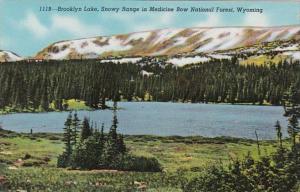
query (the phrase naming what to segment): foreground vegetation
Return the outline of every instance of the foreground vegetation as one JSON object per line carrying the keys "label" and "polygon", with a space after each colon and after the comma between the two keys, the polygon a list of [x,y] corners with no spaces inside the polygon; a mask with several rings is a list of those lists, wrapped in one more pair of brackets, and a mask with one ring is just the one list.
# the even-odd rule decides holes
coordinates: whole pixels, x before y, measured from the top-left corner
{"label": "foreground vegetation", "polygon": [[[145,185],[148,190],[159,191],[181,191],[181,184],[194,177],[201,174],[209,165],[216,164],[229,165],[232,159],[243,159],[251,151],[254,159],[259,160],[256,143],[250,140],[227,138],[178,137],[135,136],[124,136],[125,143],[132,155],[149,157],[153,157],[159,160],[163,168],[163,172],[159,173],[139,172],[130,172],[107,170],[95,170],[89,171],[71,170],[56,168],[57,158],[63,151],[64,144],[62,140],[62,134],[39,133],[31,134],[18,134],[13,132],[1,131],[1,141],[0,160],[2,163],[0,175],[5,176],[5,186],[13,190],[20,189],[26,189],[29,191],[39,191],[49,189],[53,191],[74,191],[75,187],[78,191],[85,189],[105,189],[108,191],[132,191]],[[261,155],[264,156],[272,153],[276,150],[277,144],[273,141],[261,141]],[[289,146],[288,142],[284,140],[284,146]]]}

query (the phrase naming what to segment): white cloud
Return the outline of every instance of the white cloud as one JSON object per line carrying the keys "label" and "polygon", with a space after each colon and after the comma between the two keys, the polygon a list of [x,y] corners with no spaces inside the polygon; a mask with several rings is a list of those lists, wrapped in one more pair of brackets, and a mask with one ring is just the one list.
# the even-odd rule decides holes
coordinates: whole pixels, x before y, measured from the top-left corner
{"label": "white cloud", "polygon": [[54,31],[60,30],[65,31],[73,35],[78,37],[87,36],[91,36],[98,35],[101,33],[101,29],[99,26],[89,25],[83,23],[78,19],[74,17],[66,16],[62,16],[54,15],[52,18],[52,25],[51,30]]}
{"label": "white cloud", "polygon": [[221,20],[219,16],[214,14],[211,14],[207,15],[207,16],[206,20],[201,21],[194,24],[193,26],[198,27],[217,27],[221,25]]}
{"label": "white cloud", "polygon": [[107,15],[101,16],[106,18],[108,18],[107,19],[116,21],[116,23],[120,23],[124,24],[125,27],[126,25],[126,30],[130,29],[129,30],[128,32],[134,32],[151,30],[158,29],[166,28],[170,28],[174,25],[175,17],[174,13],[164,13],[163,15],[161,14],[143,14],[136,16],[138,15],[127,15],[129,14],[120,15],[114,14],[116,15]]}
{"label": "white cloud", "polygon": [[20,22],[21,27],[25,28],[26,29],[34,35],[38,37],[38,38],[42,38],[55,33],[60,32],[65,32],[69,33],[72,37],[72,38],[76,37],[77,38],[82,37],[99,35],[101,32],[101,28],[100,26],[92,25],[88,25],[84,23],[83,23],[78,19],[74,17],[66,16],[52,15],[50,25],[46,25],[40,21],[38,17],[34,14],[35,13],[30,12],[26,15],[25,19]]}
{"label": "white cloud", "polygon": [[270,25],[268,17],[266,15],[258,13],[248,13],[250,14],[246,14],[244,20],[244,25],[247,26],[268,26]]}
{"label": "white cloud", "polygon": [[161,19],[161,16],[158,23],[161,25],[171,25],[173,23],[174,19],[174,14],[172,13],[165,13],[163,17]]}
{"label": "white cloud", "polygon": [[[156,29],[163,28],[170,28],[172,25],[174,21],[174,14],[172,13],[166,13],[162,18],[161,15],[152,15],[147,18],[148,21],[151,21],[149,22],[142,22],[144,23],[136,22],[130,22],[130,19],[128,23],[131,23],[131,25],[130,29],[134,31],[143,31]],[[152,24],[149,24],[150,23]]]}
{"label": "white cloud", "polygon": [[0,36],[0,49],[4,49],[5,47],[9,46],[10,42],[11,41],[7,38],[3,36]]}
{"label": "white cloud", "polygon": [[25,18],[25,19],[21,21],[21,26],[22,26],[32,33],[38,37],[44,37],[48,32],[48,31],[47,27],[42,24],[36,16],[36,15],[30,12],[29,12]]}
{"label": "white cloud", "polygon": [[3,41],[5,41],[3,37],[0,37],[0,50],[2,47],[2,50],[5,45],[5,42]]}

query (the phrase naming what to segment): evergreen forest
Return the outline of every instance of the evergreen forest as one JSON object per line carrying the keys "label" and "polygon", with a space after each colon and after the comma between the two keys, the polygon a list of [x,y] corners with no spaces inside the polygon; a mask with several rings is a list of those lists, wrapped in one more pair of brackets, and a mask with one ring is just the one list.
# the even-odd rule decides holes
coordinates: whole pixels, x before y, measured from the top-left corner
{"label": "evergreen forest", "polygon": [[29,109],[32,111],[37,111],[66,110],[68,107],[65,101],[69,99],[84,101],[86,106],[95,109],[102,109],[107,108],[106,101],[109,100],[118,101],[122,100],[127,101],[170,101],[174,102],[233,103],[282,105],[284,94],[289,88],[294,83],[295,89],[299,89],[300,69],[299,61],[283,61],[277,65],[273,64],[263,65],[259,66],[255,65],[240,65],[237,59],[234,58],[230,60],[217,60],[211,61],[201,64],[195,64],[182,67],[159,63],[135,64],[129,63],[125,64],[105,63],[101,63],[96,60],[45,61],[41,62],[27,61],[23,61],[12,63],[4,63],[0,65],[0,107],[3,111],[7,108],[19,110]]}

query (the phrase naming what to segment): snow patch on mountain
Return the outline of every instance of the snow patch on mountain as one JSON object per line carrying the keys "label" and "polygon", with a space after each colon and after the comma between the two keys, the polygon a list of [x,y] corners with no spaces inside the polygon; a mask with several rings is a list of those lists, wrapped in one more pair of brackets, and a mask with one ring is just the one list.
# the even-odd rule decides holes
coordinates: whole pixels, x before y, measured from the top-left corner
{"label": "snow patch on mountain", "polygon": [[290,38],[297,33],[299,33],[300,29],[300,27],[296,27],[294,28],[288,29],[287,32],[286,36],[283,38],[287,39]]}
{"label": "snow patch on mountain", "polygon": [[241,28],[229,28],[226,30],[221,29],[223,28],[218,28],[214,29],[211,29],[206,31],[203,38],[201,38],[201,41],[208,41],[208,43],[206,45],[202,46],[195,51],[200,52],[214,51],[217,50],[227,49],[236,45],[241,41],[242,36],[241,31],[242,33]]}
{"label": "snow patch on mountain", "polygon": [[295,60],[300,60],[300,51],[287,51],[289,52],[284,52],[283,55],[287,55],[290,56]]}
{"label": "snow patch on mountain", "polygon": [[23,58],[14,53],[9,51],[1,51],[0,49],[0,62],[11,62],[23,60],[21,59]]}
{"label": "snow patch on mountain", "polygon": [[141,60],[143,59],[140,57],[138,58],[128,58],[114,59],[110,59],[102,60],[99,62],[104,63],[110,63],[108,62],[117,63],[121,63],[119,64],[128,63],[136,63],[140,61]]}
{"label": "snow patch on mountain", "polygon": [[157,44],[167,40],[168,39],[172,38],[174,36],[181,31],[183,30],[181,29],[162,29],[164,30],[159,30],[157,33],[157,35],[155,41],[154,40],[153,44]]}
{"label": "snow patch on mountain", "polygon": [[227,55],[221,54],[210,54],[207,56],[209,56],[215,59],[228,59],[228,60],[232,58],[232,57]]}
{"label": "snow patch on mountain", "polygon": [[273,50],[276,51],[292,51],[300,49],[297,47],[300,45],[296,44],[293,44],[295,45],[291,45],[287,47],[277,47]]}
{"label": "snow patch on mountain", "polygon": [[184,66],[188,64],[193,64],[206,62],[210,60],[210,58],[206,57],[197,56],[193,57],[184,57],[176,58],[172,58],[168,60],[167,59],[167,63],[170,63],[180,67]]}
{"label": "snow patch on mountain", "polygon": [[186,37],[179,37],[173,40],[176,42],[173,44],[174,46],[181,45],[185,44],[185,43],[188,38]]}
{"label": "snow patch on mountain", "polygon": [[267,41],[273,41],[277,40],[278,36],[285,31],[283,30],[280,30],[276,31],[270,34],[270,35],[267,39]]}
{"label": "snow patch on mountain", "polygon": [[130,34],[129,38],[125,41],[125,45],[126,44],[132,41],[133,40],[138,40],[140,39],[144,41],[148,38],[150,37],[151,33],[152,32],[141,32],[139,33],[138,32]]}
{"label": "snow patch on mountain", "polygon": [[94,42],[99,39],[95,38],[87,39],[82,39],[57,43],[55,46],[60,50],[59,52],[51,53],[50,54],[50,58],[53,59],[66,59],[70,57],[73,58],[69,55],[73,53],[75,54],[79,54],[84,56],[84,58],[90,58],[88,59],[100,57],[98,56],[106,52],[117,51],[123,51],[128,50],[133,47],[130,45],[124,45],[122,41],[122,40],[119,39],[113,36],[114,37],[104,37],[98,42],[103,44],[103,46],[100,46]]}

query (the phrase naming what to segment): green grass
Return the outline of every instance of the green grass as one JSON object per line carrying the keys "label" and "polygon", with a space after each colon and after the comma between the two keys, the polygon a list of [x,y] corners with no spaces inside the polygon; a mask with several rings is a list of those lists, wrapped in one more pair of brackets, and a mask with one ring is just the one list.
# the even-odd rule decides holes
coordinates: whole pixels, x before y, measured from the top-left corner
{"label": "green grass", "polygon": [[[37,109],[29,108],[22,109],[16,106],[6,106],[5,108],[0,110],[0,115],[14,113],[34,113],[45,112],[41,109]],[[68,109],[66,110],[91,110],[91,108],[86,105],[84,101],[72,99],[68,99],[70,100],[64,100],[64,102],[63,103],[68,105]],[[58,111],[54,109],[54,102],[52,102],[51,104],[50,102],[49,109],[50,107],[49,111]]]}
{"label": "green grass", "polygon": [[83,101],[72,99],[68,100],[66,100],[66,104],[67,103],[69,107],[67,108],[70,110],[90,110],[90,107],[86,106],[85,102]]}
{"label": "green grass", "polygon": [[[6,177],[6,186],[10,187],[12,191],[19,189],[30,191],[83,191],[88,189],[88,191],[138,191],[146,186],[147,191],[181,191],[181,182],[185,182],[205,169],[205,167],[216,164],[226,164],[230,163],[230,159],[242,159],[250,151],[255,159],[259,158],[257,151],[256,143],[251,140],[228,138],[179,137],[135,136],[125,136],[125,141],[131,153],[140,156],[156,157],[162,165],[164,169],[162,173],[121,172],[97,170],[89,171],[69,170],[56,168],[56,163],[57,157],[63,150],[63,144],[61,140],[61,134],[36,133],[32,135],[28,134],[2,133],[0,144],[0,164],[0,174]],[[270,155],[276,148],[276,143],[273,141],[261,141],[261,155]]]}
{"label": "green grass", "polygon": [[[63,148],[63,145],[61,141],[52,141],[47,139],[22,137],[16,137],[12,138],[2,138],[0,144],[0,159],[10,164],[14,163],[16,160],[20,159],[24,159],[25,155],[27,154],[31,156],[28,160],[24,160],[25,163],[29,160],[41,161],[48,158],[50,159],[49,165],[54,166],[56,165],[56,159],[58,154],[62,152]],[[5,143],[4,145],[2,144]]]}
{"label": "green grass", "polygon": [[[140,156],[153,157],[157,158],[162,164],[165,170],[169,172],[173,172],[179,169],[190,169],[194,167],[199,167],[207,165],[213,162],[221,161],[226,164],[232,159],[241,159],[247,155],[249,151],[255,159],[259,159],[256,142],[250,140],[217,138],[213,139],[198,137],[166,137],[144,136],[125,136],[125,141],[130,153]],[[57,156],[62,153],[64,145],[59,134],[34,134],[31,136],[28,134],[19,136],[2,138],[0,144],[0,160],[9,164],[13,164],[17,159],[24,159],[25,155],[27,154],[31,156],[28,160],[42,160],[46,158],[50,159],[46,166],[55,167]],[[277,145],[272,141],[261,141],[261,155],[268,155],[275,151]]]}
{"label": "green grass", "polygon": [[[167,175],[164,173],[148,173],[126,172],[118,172],[76,171],[68,171],[63,169],[51,168],[25,168],[12,171],[6,174],[8,180],[11,184],[8,188],[13,191],[19,190],[34,191],[54,191],[58,192],[77,191],[109,191],[113,192],[122,191],[143,191],[145,188],[148,191],[166,191],[173,192],[180,191],[180,182],[177,181],[183,177],[183,175],[173,174]],[[3,169],[2,173],[6,173],[8,171]]]}
{"label": "green grass", "polygon": [[260,66],[264,64],[274,63],[277,64],[284,60],[288,58],[288,56],[280,54],[279,54],[275,56],[274,57],[266,55],[253,56],[246,58],[248,59],[242,60],[241,59],[240,64],[243,65],[254,64]]}

